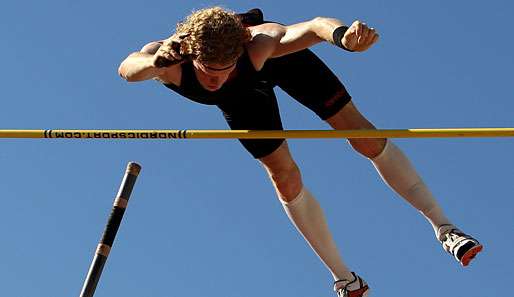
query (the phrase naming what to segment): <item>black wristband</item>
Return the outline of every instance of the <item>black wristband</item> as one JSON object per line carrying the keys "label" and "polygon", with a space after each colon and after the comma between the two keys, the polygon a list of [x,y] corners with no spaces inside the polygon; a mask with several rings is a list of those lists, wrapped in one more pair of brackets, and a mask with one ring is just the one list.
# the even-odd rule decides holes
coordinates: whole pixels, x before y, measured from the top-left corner
{"label": "black wristband", "polygon": [[342,44],[342,39],[349,28],[348,26],[343,26],[345,25],[338,27],[333,31],[332,36],[333,41],[334,45],[335,45],[345,50],[350,52],[354,52],[354,51],[347,48]]}

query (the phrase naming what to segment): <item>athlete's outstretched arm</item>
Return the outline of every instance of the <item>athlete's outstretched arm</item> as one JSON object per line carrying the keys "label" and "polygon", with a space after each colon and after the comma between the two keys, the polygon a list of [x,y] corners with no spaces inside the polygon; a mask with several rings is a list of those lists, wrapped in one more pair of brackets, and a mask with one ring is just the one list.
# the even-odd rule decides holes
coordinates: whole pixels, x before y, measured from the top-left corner
{"label": "athlete's outstretched arm", "polygon": [[[361,52],[366,50],[378,41],[378,35],[374,29],[369,27],[364,23],[360,21],[353,22],[344,35],[340,35],[334,34],[335,30],[345,24],[338,19],[322,17],[317,17],[312,20],[287,26],[274,23],[268,23],[257,26],[251,28],[254,43],[256,47],[261,47],[263,54],[269,57],[277,57],[298,51],[309,47],[317,43],[325,41],[335,44],[340,44],[348,50]],[[334,40],[335,35],[342,40]]]}

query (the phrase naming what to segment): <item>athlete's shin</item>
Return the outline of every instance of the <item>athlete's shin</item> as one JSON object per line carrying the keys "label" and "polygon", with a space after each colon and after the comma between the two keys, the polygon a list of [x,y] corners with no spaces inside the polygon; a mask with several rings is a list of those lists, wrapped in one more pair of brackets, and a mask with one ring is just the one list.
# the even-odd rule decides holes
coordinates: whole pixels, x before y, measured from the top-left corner
{"label": "athlete's shin", "polygon": [[352,279],[352,275],[342,260],[328,227],[322,210],[318,202],[304,186],[299,194],[295,198],[288,202],[281,200],[286,213],[298,230],[327,267],[332,274],[335,280],[346,279]]}
{"label": "athlete's shin", "polygon": [[436,233],[439,226],[450,223],[435,199],[408,159],[398,147],[388,139],[382,152],[377,156],[371,159],[373,164],[383,179],[389,186],[426,217],[432,225]]}

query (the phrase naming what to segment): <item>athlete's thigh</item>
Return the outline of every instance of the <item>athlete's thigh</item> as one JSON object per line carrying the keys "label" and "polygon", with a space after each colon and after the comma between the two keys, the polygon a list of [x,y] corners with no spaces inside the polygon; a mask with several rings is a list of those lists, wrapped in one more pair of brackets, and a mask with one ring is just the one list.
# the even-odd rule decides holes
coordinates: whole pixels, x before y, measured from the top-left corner
{"label": "athlete's thigh", "polygon": [[273,84],[278,86],[296,100],[316,113],[321,119],[325,120],[335,114],[351,100],[351,97],[344,86],[334,73],[330,70],[326,64],[309,49],[306,49],[301,51],[268,60],[261,73]]}
{"label": "athlete's thigh", "polygon": [[340,110],[336,114],[325,120],[329,125],[335,129],[343,130],[354,129],[375,129],[375,127],[357,108],[351,100]]}
{"label": "athlete's thigh", "polygon": [[[222,111],[226,121],[232,130],[283,130],[282,126],[277,100],[272,88],[267,85],[262,85],[252,88],[242,89],[232,98],[218,105]],[[241,144],[251,153],[254,158],[261,158],[268,155],[277,149],[282,143],[284,139],[240,139]]]}
{"label": "athlete's thigh", "polygon": [[278,148],[271,153],[266,156],[259,158],[259,160],[268,171],[273,175],[278,175],[282,172],[292,171],[290,169],[296,166],[294,161],[290,153],[288,145],[285,139]]}

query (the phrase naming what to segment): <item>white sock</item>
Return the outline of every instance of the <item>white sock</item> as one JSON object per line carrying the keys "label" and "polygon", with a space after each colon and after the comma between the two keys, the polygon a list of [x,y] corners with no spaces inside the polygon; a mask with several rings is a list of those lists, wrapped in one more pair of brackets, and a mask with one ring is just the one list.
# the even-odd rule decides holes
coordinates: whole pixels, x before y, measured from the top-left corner
{"label": "white sock", "polygon": [[385,182],[395,191],[414,207],[422,213],[432,225],[436,236],[439,226],[446,224],[451,224],[440,207],[428,188],[417,173],[407,158],[400,149],[389,140],[387,140],[384,150],[376,157],[371,160],[373,164]]}
{"label": "white sock", "polygon": [[296,227],[329,270],[336,281],[342,279],[353,279],[352,275],[342,260],[328,227],[322,210],[318,202],[304,186],[298,196],[289,202],[281,201],[288,216]]}

